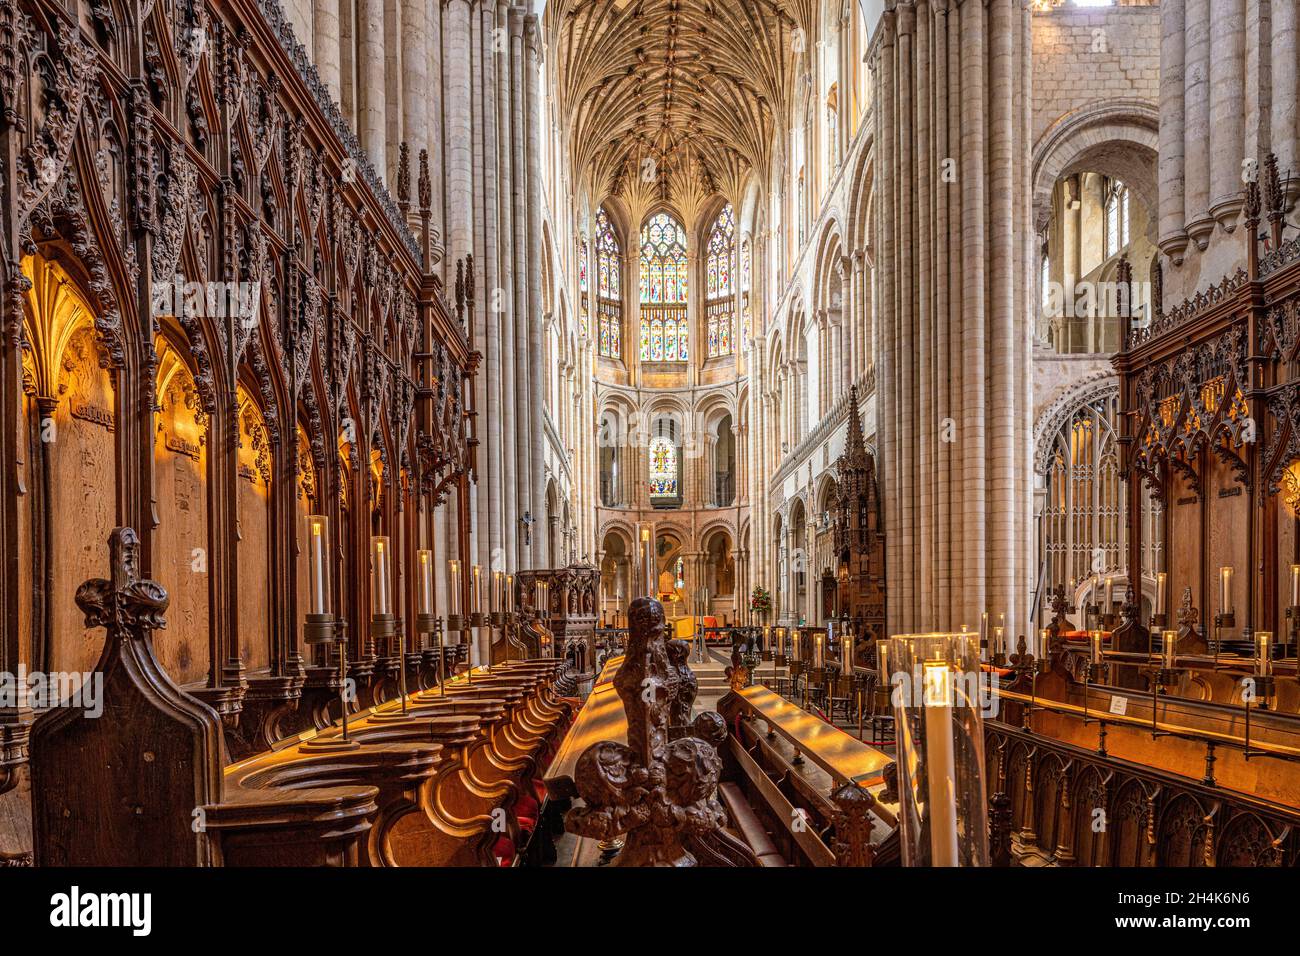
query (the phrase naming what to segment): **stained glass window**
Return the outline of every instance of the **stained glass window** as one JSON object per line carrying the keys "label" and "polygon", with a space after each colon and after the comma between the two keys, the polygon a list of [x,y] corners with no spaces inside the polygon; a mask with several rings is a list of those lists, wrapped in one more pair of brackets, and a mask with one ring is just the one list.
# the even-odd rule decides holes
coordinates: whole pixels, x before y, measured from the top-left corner
{"label": "stained glass window", "polygon": [[649,447],[649,478],[650,486],[649,493],[652,498],[678,498],[678,476],[677,449],[669,437],[662,436],[652,437]]}
{"label": "stained glass window", "polygon": [[621,287],[621,251],[617,236],[603,206],[598,208],[596,216],[595,247],[597,266],[597,308],[599,323],[600,355],[616,359],[621,358],[621,336],[622,314]]}
{"label": "stained glass window", "polygon": [[684,228],[669,213],[661,212],[649,219],[641,231],[641,251],[639,289],[641,307],[641,360],[646,361],[688,361],[688,338],[687,317],[688,281],[687,242]]}
{"label": "stained glass window", "polygon": [[717,218],[710,232],[707,250],[707,289],[706,293],[707,357],[712,358],[731,354],[734,350],[735,289],[733,266],[735,251],[735,228],[733,207],[728,203]]}

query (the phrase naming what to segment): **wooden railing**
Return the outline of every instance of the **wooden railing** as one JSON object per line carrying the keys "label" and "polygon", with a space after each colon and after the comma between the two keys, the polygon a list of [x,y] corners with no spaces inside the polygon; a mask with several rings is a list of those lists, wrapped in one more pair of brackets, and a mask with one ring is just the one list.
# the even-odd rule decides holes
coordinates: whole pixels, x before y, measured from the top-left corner
{"label": "wooden railing", "polygon": [[1300,812],[1232,791],[1101,754],[995,720],[985,720],[985,731],[994,859],[1000,850],[1017,858],[1035,854],[1056,865],[1171,867],[1230,866],[1295,866],[1300,848],[1296,833]]}

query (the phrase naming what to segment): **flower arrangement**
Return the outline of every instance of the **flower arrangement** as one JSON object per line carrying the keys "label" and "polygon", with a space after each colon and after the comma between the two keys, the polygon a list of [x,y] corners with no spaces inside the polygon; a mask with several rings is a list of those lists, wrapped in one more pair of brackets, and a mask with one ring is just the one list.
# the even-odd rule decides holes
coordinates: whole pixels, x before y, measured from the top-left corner
{"label": "flower arrangement", "polygon": [[750,599],[750,610],[759,614],[764,614],[770,611],[772,607],[772,601],[771,594],[767,589],[760,585],[756,585],[753,589]]}

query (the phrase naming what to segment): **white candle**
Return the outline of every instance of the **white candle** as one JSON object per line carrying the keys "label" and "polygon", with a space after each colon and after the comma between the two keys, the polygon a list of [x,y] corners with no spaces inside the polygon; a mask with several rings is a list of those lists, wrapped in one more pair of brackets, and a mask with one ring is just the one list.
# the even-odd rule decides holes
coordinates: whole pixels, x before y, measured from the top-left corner
{"label": "white candle", "polygon": [[923,688],[925,744],[925,763],[930,830],[931,854],[930,865],[937,867],[959,866],[956,783],[952,719],[953,709],[953,689],[952,672],[945,661],[926,661],[923,666]]}
{"label": "white candle", "polygon": [[515,599],[514,574],[507,574],[505,578],[505,609],[507,613],[514,613],[515,609]]}
{"label": "white candle", "polygon": [[993,654],[997,655],[1003,655],[1003,642],[1004,628],[1000,626],[994,628]]}
{"label": "white candle", "polygon": [[1220,612],[1225,615],[1233,612],[1232,597],[1232,588],[1233,568],[1229,566],[1219,568],[1220,578]]}
{"label": "white candle", "polygon": [[771,649],[771,627],[768,625],[764,625],[762,629],[762,650],[767,651]]}
{"label": "white candle", "polygon": [[644,595],[649,596],[654,596],[655,590],[655,584],[652,571],[653,563],[652,542],[650,529],[644,526],[641,530],[642,556],[642,573],[644,585]]}
{"label": "white candle", "polygon": [[824,667],[824,639],[822,634],[819,632],[814,635],[814,659],[813,664],[814,668],[820,668]]}
{"label": "white candle", "polygon": [[1157,580],[1155,601],[1155,614],[1163,616],[1166,612],[1166,598],[1167,576],[1167,572],[1158,572],[1156,576]]}
{"label": "white candle", "polygon": [[418,587],[418,600],[417,613],[432,616],[434,603],[433,592],[433,554],[431,550],[419,549],[417,553]]}
{"label": "white candle", "polygon": [[1094,665],[1099,664],[1102,658],[1102,648],[1103,632],[1100,630],[1095,630],[1091,632],[1091,660]]}
{"label": "white candle", "polygon": [[1046,660],[1049,655],[1050,634],[1048,629],[1041,629],[1039,633],[1039,645],[1036,651],[1036,658],[1041,661]]}
{"label": "white candle", "polygon": [[1291,564],[1291,595],[1290,602],[1291,606],[1295,606],[1300,605],[1300,564]]}
{"label": "white candle", "polygon": [[460,616],[462,612],[461,569],[460,560],[452,559],[449,562],[449,613],[454,616]]}
{"label": "white candle", "polygon": [[1177,631],[1172,629],[1162,630],[1162,664],[1165,670],[1172,670],[1175,664],[1176,656]]}
{"label": "white candle", "polygon": [[390,560],[389,539],[385,536],[372,536],[371,586],[372,590],[372,612],[374,616],[385,616],[391,614],[389,582],[390,578],[389,565]]}
{"label": "white candle", "polygon": [[308,555],[310,606],[308,613],[315,615],[323,615],[328,613],[328,568],[326,560],[328,536],[328,517],[321,515],[309,515],[307,519],[308,531]]}
{"label": "white candle", "polygon": [[1258,631],[1256,635],[1256,672],[1258,676],[1269,676],[1272,672],[1271,649],[1273,636],[1271,632],[1265,631]]}
{"label": "white candle", "polygon": [[1105,584],[1105,605],[1107,613],[1113,612],[1113,578],[1107,577]]}
{"label": "white candle", "polygon": [[471,613],[479,615],[483,614],[483,569],[481,565],[476,564],[472,566],[471,579]]}

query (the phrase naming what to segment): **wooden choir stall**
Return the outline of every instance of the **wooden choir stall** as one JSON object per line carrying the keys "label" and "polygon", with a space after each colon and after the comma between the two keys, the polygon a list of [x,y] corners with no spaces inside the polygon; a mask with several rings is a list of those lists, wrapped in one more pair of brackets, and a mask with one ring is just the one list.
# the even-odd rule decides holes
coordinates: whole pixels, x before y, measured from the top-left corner
{"label": "wooden choir stall", "polygon": [[[1127,331],[1114,363],[1121,379],[1122,445],[1128,581],[1114,625],[1089,631],[1062,587],[1051,594],[1051,627],[995,662],[1003,667],[1002,714],[986,724],[992,813],[1017,858],[1058,865],[1111,866],[1291,866],[1300,861],[1300,695],[1296,654],[1300,601],[1300,242],[1282,240],[1285,187],[1271,155],[1243,193],[1246,266],[1179,306],[1162,304],[1156,268],[1153,319],[1138,326],[1120,300]],[[1121,283],[1133,280],[1123,261]],[[1110,825],[1094,826],[1100,813]]]}
{"label": "wooden choir stall", "polygon": [[[471,558],[468,489],[476,477],[475,263],[456,261],[454,290],[445,289],[427,156],[401,150],[391,199],[275,3],[146,5],[142,19],[121,22],[107,5],[83,23],[53,2],[0,0],[3,111],[0,122],[8,179],[0,264],[0,452],[7,461],[0,512],[0,672],[66,675],[63,686],[0,698],[0,848],[7,863],[47,865],[446,864],[510,865],[545,852],[543,772],[571,717],[569,663],[555,655],[545,615],[527,615]],[[574,619],[594,619],[594,600],[585,599]]]}

